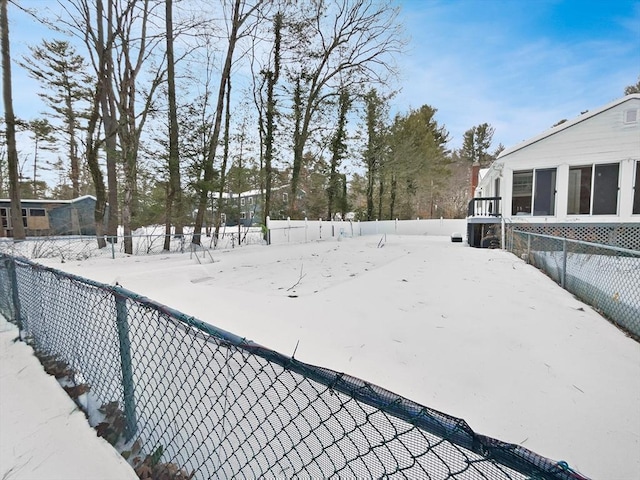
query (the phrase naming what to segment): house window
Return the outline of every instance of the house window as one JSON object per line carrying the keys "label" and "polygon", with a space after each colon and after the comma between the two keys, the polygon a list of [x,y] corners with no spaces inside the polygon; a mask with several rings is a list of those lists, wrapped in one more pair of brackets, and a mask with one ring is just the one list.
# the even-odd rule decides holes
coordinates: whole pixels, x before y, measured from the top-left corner
{"label": "house window", "polygon": [[583,214],[604,215],[617,213],[619,170],[619,163],[576,167],[570,167],[569,174],[568,203],[567,214]]}
{"label": "house window", "polygon": [[23,224],[24,228],[27,228],[28,223],[27,222],[27,209],[21,209],[21,212]]}
{"label": "house window", "polygon": [[253,219],[255,215],[255,213],[256,212],[252,211],[250,213],[250,219]]}
{"label": "house window", "polygon": [[254,201],[253,197],[249,197],[248,200],[248,204],[251,205],[255,202]]}
{"label": "house window", "polygon": [[623,120],[624,124],[634,124],[638,122],[638,110],[636,109],[629,109],[623,111],[624,118]]}
{"label": "house window", "polygon": [[512,215],[522,215],[531,214],[531,213],[533,178],[533,170],[527,170],[529,171],[514,172],[513,176]]}
{"label": "house window", "polygon": [[36,209],[33,208],[29,209],[29,216],[32,217],[42,217],[46,216],[45,209]]}
{"label": "house window", "polygon": [[283,202],[287,203],[288,201],[288,193],[283,193]]}
{"label": "house window", "polygon": [[245,198],[241,198],[240,201],[240,205],[243,206],[245,205]]}
{"label": "house window", "polygon": [[555,216],[556,178],[556,168],[551,169],[543,169],[535,171],[534,214],[536,216]]}
{"label": "house window", "polygon": [[241,212],[240,217],[242,219],[246,219],[246,212],[242,211],[244,212]]}
{"label": "house window", "polygon": [[633,209],[632,214],[640,214],[640,161],[636,161],[636,166],[635,178],[634,187],[634,196]]}
{"label": "house window", "polygon": [[221,224],[225,224],[226,222],[226,215],[225,213],[221,213],[220,216],[220,222]]}
{"label": "house window", "polygon": [[568,201],[568,205],[567,214],[590,214],[591,185],[592,167],[587,167],[570,167],[569,172]]}
{"label": "house window", "polygon": [[593,215],[613,214],[617,214],[618,192],[619,168],[619,164],[609,164],[605,165],[596,165],[595,169],[593,197]]}
{"label": "house window", "polygon": [[0,208],[0,215],[2,227],[6,229],[12,228],[10,226],[10,210],[7,208]]}

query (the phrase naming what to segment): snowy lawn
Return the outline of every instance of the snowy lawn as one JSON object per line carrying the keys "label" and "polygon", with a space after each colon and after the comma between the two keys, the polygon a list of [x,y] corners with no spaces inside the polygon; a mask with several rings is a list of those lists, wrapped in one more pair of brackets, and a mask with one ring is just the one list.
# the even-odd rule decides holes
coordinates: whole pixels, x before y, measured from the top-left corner
{"label": "snowy lawn", "polygon": [[84,415],[52,376],[46,374],[30,347],[23,343],[14,341],[18,336],[17,328],[0,316],[0,477],[4,480],[89,480],[138,479],[133,470],[108,442],[97,436],[95,430],[90,428]]}
{"label": "snowy lawn", "polygon": [[524,446],[544,456],[566,462],[591,478],[632,479],[640,476],[640,346],[537,270],[507,252],[473,249],[444,237],[388,236],[380,249],[381,235],[295,245],[255,246],[216,251],[197,260],[190,253],[116,259],[100,258],[62,263],[56,259],[42,260],[48,265],[112,285],[117,282],[122,286],[229,331],[296,358],[365,379],[425,405],[465,419],[476,432]]}

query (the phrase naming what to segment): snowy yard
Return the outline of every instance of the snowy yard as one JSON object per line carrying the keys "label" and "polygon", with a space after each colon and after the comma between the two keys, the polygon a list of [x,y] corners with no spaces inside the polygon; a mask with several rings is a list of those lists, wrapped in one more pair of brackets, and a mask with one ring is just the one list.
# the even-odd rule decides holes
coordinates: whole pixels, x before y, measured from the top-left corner
{"label": "snowy yard", "polygon": [[319,365],[359,377],[432,408],[465,419],[476,432],[521,445],[551,459],[568,461],[569,465],[591,478],[640,479],[640,346],[539,271],[505,251],[472,249],[443,237],[389,235],[380,249],[381,235],[294,245],[253,246],[215,251],[198,261],[190,253],[109,259],[99,258],[61,263],[59,259],[41,260],[48,265],[105,283],[120,285],[185,313],[266,346],[304,362]]}

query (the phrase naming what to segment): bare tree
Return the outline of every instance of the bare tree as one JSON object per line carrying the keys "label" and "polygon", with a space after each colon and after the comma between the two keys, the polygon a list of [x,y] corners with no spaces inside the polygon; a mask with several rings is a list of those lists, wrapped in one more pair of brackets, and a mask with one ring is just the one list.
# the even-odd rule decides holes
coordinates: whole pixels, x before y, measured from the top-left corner
{"label": "bare tree", "polygon": [[353,91],[370,82],[387,83],[389,74],[394,73],[393,55],[403,50],[404,40],[400,25],[397,21],[398,10],[388,1],[360,0],[334,0],[330,1],[309,1],[302,21],[288,22],[288,41],[290,56],[288,60],[290,77],[294,80],[294,112],[293,159],[290,202],[290,211],[295,213],[299,179],[305,147],[312,131],[312,123],[330,98],[340,95],[340,86]]}
{"label": "bare tree", "polygon": [[[199,193],[198,206],[195,222],[192,242],[200,245],[200,238],[206,210],[209,192],[212,191],[214,176],[214,162],[222,125],[226,92],[229,84],[235,49],[240,38],[244,35],[243,26],[264,1],[256,0],[251,6],[243,0],[233,0],[230,28],[224,64],[221,72],[217,98],[214,125],[204,166],[203,179]],[[218,188],[223,189],[223,185]]]}
{"label": "bare tree", "polygon": [[172,222],[176,222],[175,231],[176,235],[183,235],[182,198],[179,155],[178,148],[179,136],[177,114],[175,78],[174,40],[173,25],[173,0],[165,0],[166,51],[167,55],[167,80],[168,102],[169,140],[169,157],[168,161],[169,185],[166,203],[166,214],[164,250],[170,250],[170,239]]}
{"label": "bare tree", "polygon": [[7,6],[8,0],[0,0],[0,36],[2,55],[3,97],[5,112],[6,135],[10,198],[11,200],[11,218],[14,240],[25,240],[25,230],[22,221],[19,185],[18,166],[18,159],[15,132],[15,127],[16,121],[13,108],[11,72],[11,63],[9,29]]}
{"label": "bare tree", "polygon": [[[151,107],[156,89],[164,79],[164,58],[158,68],[150,72],[151,82],[145,90],[140,77],[143,67],[150,63],[151,53],[161,40],[162,35],[154,35],[150,32],[151,20],[159,3],[151,0],[107,0],[106,13],[102,9],[102,0],[69,0],[80,15],[71,15],[73,27],[84,36],[86,44],[98,69],[102,68],[105,79],[105,88],[101,89],[101,108],[105,131],[105,142],[107,149],[107,171],[109,183],[109,235],[113,234],[112,213],[117,204],[116,159],[121,161],[123,176],[121,219],[124,231],[125,252],[132,253],[132,227],[135,223],[135,207],[137,196],[137,165],[141,134]],[[91,14],[95,6],[96,12],[95,17]]]}
{"label": "bare tree", "polygon": [[[58,19],[62,24],[66,24],[84,41],[95,72],[96,83],[93,88],[86,138],[86,159],[96,193],[96,204],[94,212],[98,244],[101,249],[106,245],[103,236],[105,232],[108,236],[110,241],[115,242],[117,238],[118,216],[119,211],[118,198],[117,162],[118,158],[116,131],[118,123],[113,90],[113,54],[115,30],[113,26],[119,23],[114,18],[114,0],[106,0],[106,10],[104,0],[69,0],[68,4],[62,4],[67,17]],[[104,148],[106,155],[107,187],[99,164],[99,151]],[[104,138],[98,134],[101,125],[104,129]],[[108,211],[107,226],[104,225],[104,218]],[[107,200],[109,207],[107,211]]]}

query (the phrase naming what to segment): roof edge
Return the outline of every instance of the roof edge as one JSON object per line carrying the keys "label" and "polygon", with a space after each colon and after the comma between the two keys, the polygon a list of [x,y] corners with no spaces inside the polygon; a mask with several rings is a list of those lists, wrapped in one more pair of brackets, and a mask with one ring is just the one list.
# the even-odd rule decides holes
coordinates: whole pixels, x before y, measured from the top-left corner
{"label": "roof edge", "polygon": [[640,93],[635,93],[619,98],[603,106],[585,113],[571,120],[567,120],[559,125],[550,128],[535,136],[502,151],[496,159],[496,161],[500,160],[509,155],[526,147],[558,133],[589,119],[603,112],[618,106],[628,101],[635,99],[640,100]]}

